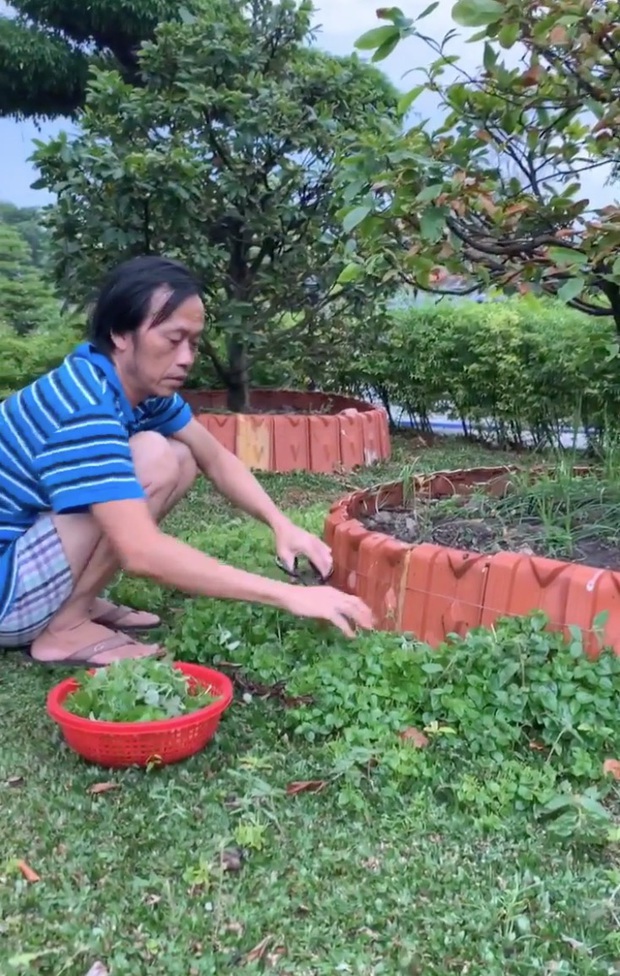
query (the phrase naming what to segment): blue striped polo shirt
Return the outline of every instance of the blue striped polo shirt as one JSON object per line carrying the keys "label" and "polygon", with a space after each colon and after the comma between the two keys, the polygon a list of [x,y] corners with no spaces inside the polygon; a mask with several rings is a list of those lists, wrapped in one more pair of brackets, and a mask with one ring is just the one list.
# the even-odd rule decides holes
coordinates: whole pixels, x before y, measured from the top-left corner
{"label": "blue striped polo shirt", "polygon": [[179,395],[148,398],[135,408],[129,403],[112,362],[88,343],[80,345],[56,368],[5,400],[0,406],[0,621],[10,606],[16,581],[15,542],[31,526],[42,512],[67,513],[85,511],[91,505],[110,501],[143,498],[145,494],[135,474],[129,438],[140,431],[156,431],[168,437],[188,425],[192,415],[190,407]]}

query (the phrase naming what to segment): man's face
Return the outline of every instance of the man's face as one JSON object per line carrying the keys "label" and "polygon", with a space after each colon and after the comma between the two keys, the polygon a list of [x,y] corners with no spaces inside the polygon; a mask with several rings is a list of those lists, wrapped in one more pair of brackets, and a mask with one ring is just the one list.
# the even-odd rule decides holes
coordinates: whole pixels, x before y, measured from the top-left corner
{"label": "man's face", "polygon": [[162,289],[153,296],[150,314],[135,334],[114,337],[115,347],[114,362],[130,400],[135,404],[149,396],[170,396],[184,385],[197,353],[200,337],[204,327],[204,305],[198,296],[186,300],[165,320],[156,325],[151,323],[168,298],[168,293]]}

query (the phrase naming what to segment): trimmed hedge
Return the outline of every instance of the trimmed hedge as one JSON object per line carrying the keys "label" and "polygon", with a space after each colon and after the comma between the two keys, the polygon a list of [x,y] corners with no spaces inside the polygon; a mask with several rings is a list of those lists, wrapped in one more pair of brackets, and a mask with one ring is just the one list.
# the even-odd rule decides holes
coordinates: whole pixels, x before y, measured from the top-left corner
{"label": "trimmed hedge", "polygon": [[321,385],[368,396],[372,391],[381,398],[394,419],[398,419],[397,405],[403,408],[419,429],[428,429],[430,414],[444,412],[461,421],[465,434],[482,434],[485,419],[490,421],[493,433],[504,444],[523,445],[525,432],[530,431],[535,443],[557,442],[561,428],[584,425],[592,440],[620,426],[620,365],[613,322],[608,318],[593,318],[571,310],[561,303],[526,297],[481,303],[462,301],[429,302],[392,312],[377,332],[350,349],[346,358],[335,357],[321,377]]}

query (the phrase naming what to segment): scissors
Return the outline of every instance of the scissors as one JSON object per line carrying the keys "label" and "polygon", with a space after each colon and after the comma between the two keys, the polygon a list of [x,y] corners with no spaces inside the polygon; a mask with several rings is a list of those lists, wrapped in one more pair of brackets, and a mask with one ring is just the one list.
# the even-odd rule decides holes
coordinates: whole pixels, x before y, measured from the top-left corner
{"label": "scissors", "polygon": [[280,570],[286,574],[296,584],[306,586],[324,585],[333,573],[333,567],[327,575],[323,576],[313,563],[305,557],[303,557],[305,565],[301,563],[300,557],[295,557],[292,569],[288,567],[276,556],[276,564]]}

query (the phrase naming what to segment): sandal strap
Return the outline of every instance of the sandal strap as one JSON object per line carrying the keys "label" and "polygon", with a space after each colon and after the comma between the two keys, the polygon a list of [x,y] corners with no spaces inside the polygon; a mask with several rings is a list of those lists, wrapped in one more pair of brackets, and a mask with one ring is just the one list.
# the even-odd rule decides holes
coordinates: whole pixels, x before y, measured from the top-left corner
{"label": "sandal strap", "polygon": [[153,620],[158,620],[157,615],[148,613],[147,611],[137,610],[131,607],[122,604],[112,606],[107,610],[97,616],[96,620],[103,625],[114,626],[122,623],[125,617],[131,614],[138,616],[145,616],[153,618]]}
{"label": "sandal strap", "polygon": [[[101,641],[83,646],[65,657],[64,660],[71,661],[88,662],[93,658],[103,653],[124,647],[137,646],[144,647],[149,646],[143,644],[127,635],[119,633]],[[161,652],[161,648],[156,648],[154,655]]]}

